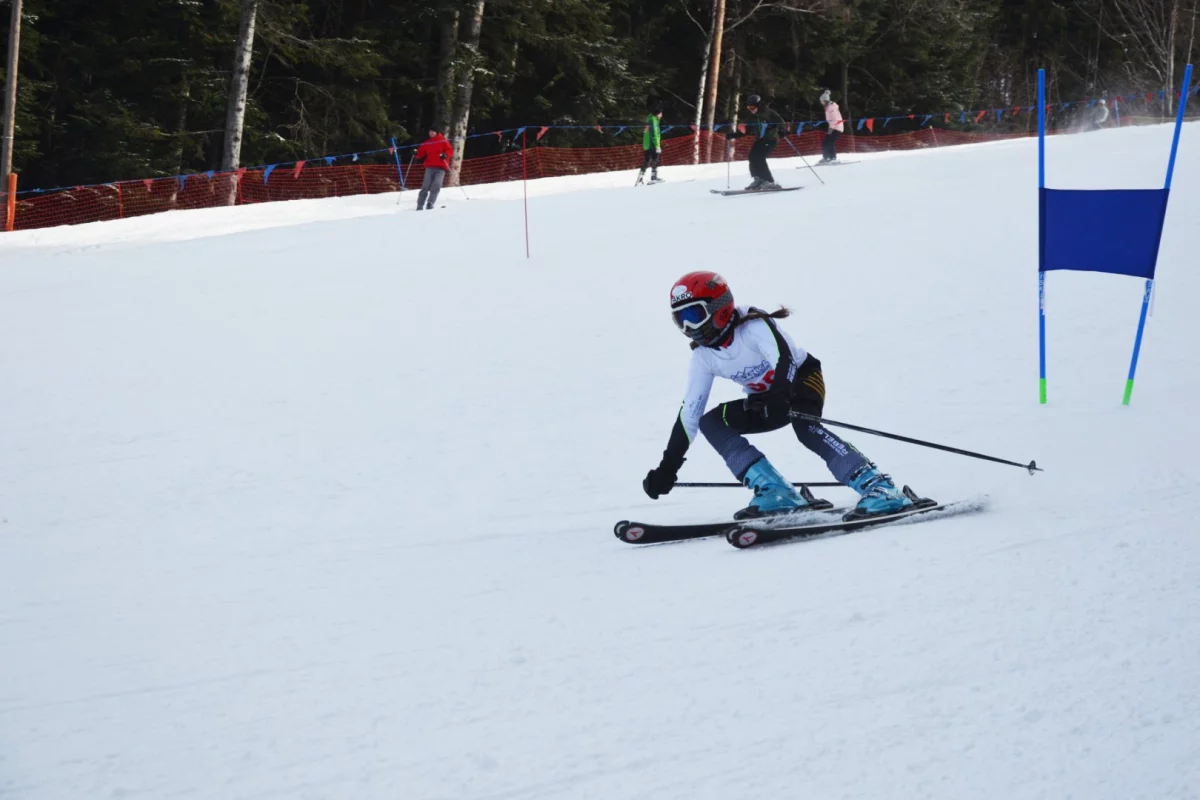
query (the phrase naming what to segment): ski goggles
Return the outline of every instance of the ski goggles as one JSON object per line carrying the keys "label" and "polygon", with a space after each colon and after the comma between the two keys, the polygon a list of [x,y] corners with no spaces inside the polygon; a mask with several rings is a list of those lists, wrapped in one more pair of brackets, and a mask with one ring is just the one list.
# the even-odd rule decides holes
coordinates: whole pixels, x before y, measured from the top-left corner
{"label": "ski goggles", "polygon": [[711,319],[711,315],[707,301],[699,300],[673,309],[672,316],[678,328],[685,331],[698,329]]}

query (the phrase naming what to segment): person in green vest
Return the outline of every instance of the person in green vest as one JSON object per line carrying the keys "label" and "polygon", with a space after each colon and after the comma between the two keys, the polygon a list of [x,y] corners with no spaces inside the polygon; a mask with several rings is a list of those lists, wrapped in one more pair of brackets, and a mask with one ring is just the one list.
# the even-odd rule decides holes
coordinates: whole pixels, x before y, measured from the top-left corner
{"label": "person in green vest", "polygon": [[643,137],[644,161],[638,176],[637,183],[642,185],[647,168],[651,169],[650,185],[663,181],[657,176],[657,170],[661,153],[661,136],[660,123],[663,113],[662,101],[656,98],[649,101],[649,113],[646,119],[646,124]]}

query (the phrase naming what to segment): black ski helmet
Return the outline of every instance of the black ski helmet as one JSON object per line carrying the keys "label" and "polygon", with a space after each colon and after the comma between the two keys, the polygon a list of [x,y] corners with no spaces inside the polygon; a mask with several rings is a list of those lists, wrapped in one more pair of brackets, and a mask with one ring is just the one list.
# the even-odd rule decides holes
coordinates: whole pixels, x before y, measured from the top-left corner
{"label": "black ski helmet", "polygon": [[663,112],[663,103],[662,98],[650,98],[647,105],[649,113],[656,114]]}
{"label": "black ski helmet", "polygon": [[761,105],[762,99],[758,94],[752,94],[747,97],[746,104],[747,107],[758,107]]}

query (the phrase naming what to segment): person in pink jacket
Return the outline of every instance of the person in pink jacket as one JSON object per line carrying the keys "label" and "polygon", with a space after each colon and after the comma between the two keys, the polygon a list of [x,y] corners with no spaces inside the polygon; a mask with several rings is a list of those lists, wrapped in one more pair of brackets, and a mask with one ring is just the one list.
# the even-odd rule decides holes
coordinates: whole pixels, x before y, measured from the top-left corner
{"label": "person in pink jacket", "polygon": [[823,158],[819,163],[837,163],[836,141],[844,130],[844,122],[838,104],[831,100],[830,90],[826,89],[820,97],[820,101],[825,111],[825,117],[828,124],[826,133],[823,143]]}

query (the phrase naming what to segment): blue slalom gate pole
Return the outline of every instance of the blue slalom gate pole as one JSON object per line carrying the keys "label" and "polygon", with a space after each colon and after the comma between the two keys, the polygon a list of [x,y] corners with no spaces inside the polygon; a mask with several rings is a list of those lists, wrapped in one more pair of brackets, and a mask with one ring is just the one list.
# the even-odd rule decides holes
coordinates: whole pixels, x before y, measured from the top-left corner
{"label": "blue slalom gate pole", "polygon": [[1047,404],[1046,355],[1046,349],[1045,345],[1046,337],[1045,296],[1045,271],[1039,271],[1039,370],[1040,374],[1039,383],[1039,404]]}
{"label": "blue slalom gate pole", "polygon": [[1039,302],[1039,404],[1047,404],[1045,304],[1045,163],[1045,69],[1038,69],[1038,193],[1039,215],[1039,278],[1038,282]]}
{"label": "blue slalom gate pole", "polygon": [[1145,286],[1145,291],[1139,319],[1131,363],[1128,375],[1123,398],[1123,405],[1129,405],[1131,398],[1138,359],[1144,331],[1147,314],[1153,289],[1153,279],[1147,279]]}
{"label": "blue slalom gate pole", "polygon": [[395,138],[391,137],[392,150],[395,159],[402,191],[406,188],[405,183],[404,174],[402,169]]}
{"label": "blue slalom gate pole", "polygon": [[1188,64],[1185,68],[1184,78],[1178,106],[1176,120],[1164,189],[1169,190],[1171,187],[1173,171],[1175,166],[1178,148],[1180,140],[1182,124],[1189,95],[1192,71],[1192,65]]}
{"label": "blue slalom gate pole", "polygon": [[[1122,402],[1126,407],[1130,404],[1146,319],[1152,296],[1154,279],[1150,278],[1146,280],[1145,289],[1133,351]],[[1192,64],[1186,66],[1180,96],[1164,188],[1168,201],[1181,133],[1182,124],[1189,95],[1192,71]],[[1164,203],[1164,223],[1165,221],[1166,201]],[[1154,258],[1157,259],[1157,245]],[[1159,236],[1161,242],[1161,226]]]}

